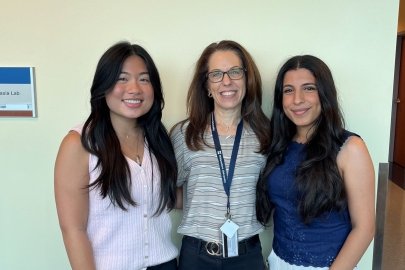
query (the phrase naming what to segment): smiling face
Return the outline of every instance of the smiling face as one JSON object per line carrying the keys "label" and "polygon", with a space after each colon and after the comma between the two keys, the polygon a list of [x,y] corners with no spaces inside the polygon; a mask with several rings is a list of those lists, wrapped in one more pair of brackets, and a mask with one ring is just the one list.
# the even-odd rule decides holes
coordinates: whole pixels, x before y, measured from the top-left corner
{"label": "smiling face", "polygon": [[283,110],[287,117],[296,125],[298,137],[306,139],[310,137],[313,131],[312,127],[321,114],[321,105],[316,84],[316,79],[310,71],[304,68],[300,68],[286,72],[283,82]]}
{"label": "smiling face", "polygon": [[[246,80],[244,75],[239,79],[231,80],[228,74],[224,74],[222,81],[213,83],[209,79],[207,82],[208,91],[211,93],[214,100],[214,110],[233,111],[241,112],[242,101],[246,93]],[[243,68],[241,59],[239,57],[234,51],[228,50],[226,51],[217,51],[210,56],[208,63],[208,73],[216,71],[228,72],[230,70],[234,68]]]}
{"label": "smiling face", "polygon": [[150,81],[149,74],[143,59],[138,56],[134,55],[127,58],[124,63],[120,74],[118,80],[112,89],[105,96],[107,104],[109,108],[112,121],[115,119],[128,119],[132,120],[140,117],[148,113],[154,102],[154,93],[152,85]]}

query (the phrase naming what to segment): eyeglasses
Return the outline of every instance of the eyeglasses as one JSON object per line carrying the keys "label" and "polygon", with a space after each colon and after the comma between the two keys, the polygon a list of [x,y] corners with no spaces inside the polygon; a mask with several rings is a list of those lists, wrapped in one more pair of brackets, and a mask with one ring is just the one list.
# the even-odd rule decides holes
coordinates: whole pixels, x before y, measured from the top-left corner
{"label": "eyeglasses", "polygon": [[227,74],[230,79],[233,80],[237,80],[242,78],[243,77],[246,70],[245,68],[239,67],[234,67],[236,68],[231,68],[231,69],[225,72],[220,70],[215,70],[211,72],[207,73],[206,77],[210,80],[208,81],[215,83],[220,82],[223,80],[224,74]]}

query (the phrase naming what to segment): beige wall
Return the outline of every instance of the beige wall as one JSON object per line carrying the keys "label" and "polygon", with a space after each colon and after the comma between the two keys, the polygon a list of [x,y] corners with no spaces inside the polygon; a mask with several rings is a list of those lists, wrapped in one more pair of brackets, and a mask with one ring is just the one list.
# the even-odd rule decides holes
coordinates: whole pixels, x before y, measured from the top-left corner
{"label": "beige wall", "polygon": [[[397,26],[398,0],[347,0],[303,1],[285,0],[219,1],[208,0],[202,1],[175,0],[171,1],[102,1],[52,1],[48,0],[28,1],[19,0],[11,1],[1,0],[0,33],[0,66],[35,66],[38,118],[30,119],[0,118],[0,269],[24,269],[59,270],[70,269],[58,225],[53,196],[53,163],[60,141],[70,127],[84,120],[89,111],[89,89],[97,61],[106,48],[119,40],[127,39],[145,46],[156,61],[161,74],[167,103],[164,113],[164,120],[168,127],[185,117],[185,95],[196,60],[203,48],[211,42],[223,39],[235,39],[244,45],[257,61],[264,83],[264,110],[269,113],[271,106],[270,100],[276,72],[282,62],[289,56],[306,53],[317,55],[326,61],[334,73],[348,128],[362,135],[368,146],[376,167],[379,162],[386,162],[388,157],[389,137],[395,47]],[[372,269],[372,246],[359,264],[362,270]],[[271,232],[267,231],[262,236],[265,256],[269,253]],[[177,224],[180,213],[174,213],[174,220]]]}

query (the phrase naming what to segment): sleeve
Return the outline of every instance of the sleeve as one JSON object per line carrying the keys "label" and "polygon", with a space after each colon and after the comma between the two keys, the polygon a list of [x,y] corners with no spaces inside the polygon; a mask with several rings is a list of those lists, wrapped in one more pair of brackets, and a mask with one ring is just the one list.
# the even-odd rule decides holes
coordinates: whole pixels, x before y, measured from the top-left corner
{"label": "sleeve", "polygon": [[82,124],[79,124],[70,129],[70,131],[75,131],[81,135],[82,135],[83,132],[82,132],[84,124],[85,123],[80,123]]}
{"label": "sleeve", "polygon": [[173,129],[173,130],[170,135],[170,138],[173,145],[176,159],[178,168],[178,177],[176,185],[179,187],[183,186],[183,185],[187,180],[189,176],[189,172],[190,170],[186,163],[185,156],[187,149],[185,141],[185,125],[179,124],[177,124]]}

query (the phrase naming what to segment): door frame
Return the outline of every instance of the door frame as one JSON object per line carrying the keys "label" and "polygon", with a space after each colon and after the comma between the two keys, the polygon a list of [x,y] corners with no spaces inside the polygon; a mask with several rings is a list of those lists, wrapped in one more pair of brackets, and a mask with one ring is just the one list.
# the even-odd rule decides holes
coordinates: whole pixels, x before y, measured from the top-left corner
{"label": "door frame", "polygon": [[[402,46],[402,42],[405,41],[405,32],[399,32],[397,35],[396,49],[395,60],[394,79],[393,88],[392,105],[391,120],[390,139],[389,150],[389,155],[388,160],[390,165],[389,172],[389,178],[395,183],[402,188],[405,189],[405,169],[394,164],[394,160],[395,136],[396,126],[397,110],[397,106],[398,106],[396,101],[398,97],[399,89],[400,70],[401,66]],[[405,62],[403,67],[405,69]]]}

